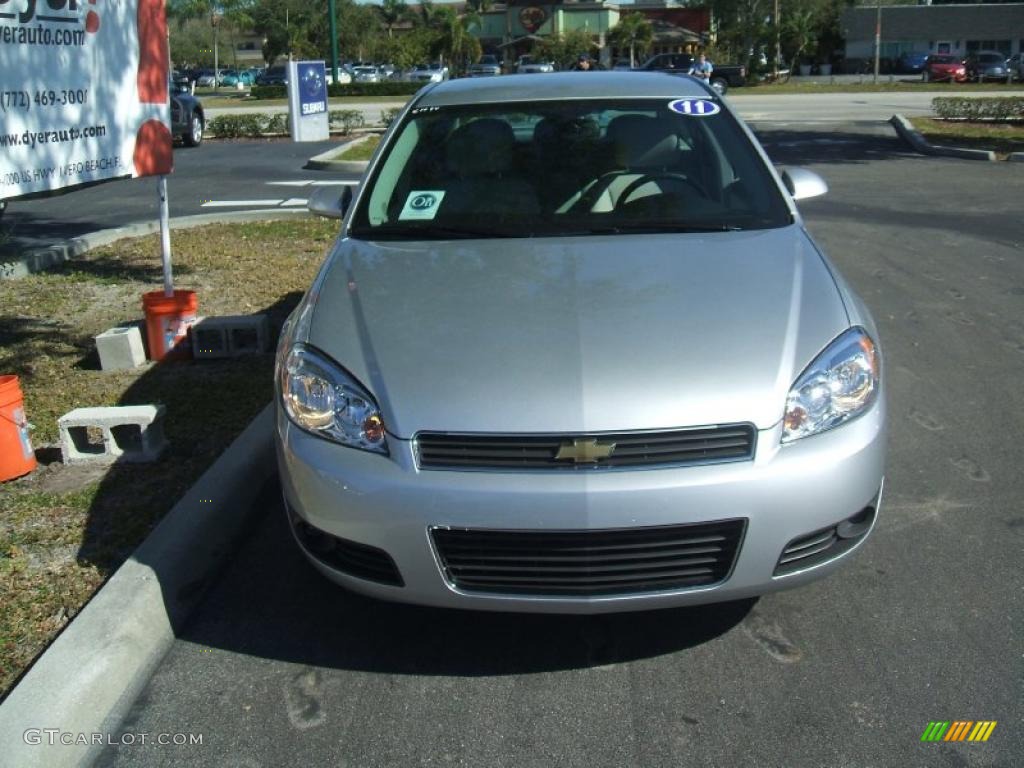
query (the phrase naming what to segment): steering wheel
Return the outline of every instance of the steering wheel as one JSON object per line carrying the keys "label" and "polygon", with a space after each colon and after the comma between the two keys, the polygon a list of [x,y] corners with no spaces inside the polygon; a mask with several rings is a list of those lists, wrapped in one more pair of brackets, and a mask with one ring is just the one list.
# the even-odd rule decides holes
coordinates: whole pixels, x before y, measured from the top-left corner
{"label": "steering wheel", "polygon": [[644,174],[627,185],[618,198],[615,205],[615,210],[622,208],[629,200],[630,195],[645,184],[667,179],[679,182],[683,182],[702,197],[706,197],[704,190],[694,180],[683,174],[675,172],[664,171]]}

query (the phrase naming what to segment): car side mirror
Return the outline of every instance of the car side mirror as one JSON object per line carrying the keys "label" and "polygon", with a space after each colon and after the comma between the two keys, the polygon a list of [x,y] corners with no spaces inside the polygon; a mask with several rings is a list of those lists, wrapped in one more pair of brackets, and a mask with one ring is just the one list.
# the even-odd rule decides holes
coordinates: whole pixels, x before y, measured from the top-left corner
{"label": "car side mirror", "polygon": [[307,204],[309,211],[319,216],[335,219],[343,219],[351,203],[353,195],[351,186],[345,184],[340,190],[335,186],[324,186],[317,189],[310,197]]}
{"label": "car side mirror", "polygon": [[794,200],[802,200],[820,196],[826,194],[828,190],[827,184],[821,176],[814,172],[803,168],[786,168],[781,173],[782,180]]}

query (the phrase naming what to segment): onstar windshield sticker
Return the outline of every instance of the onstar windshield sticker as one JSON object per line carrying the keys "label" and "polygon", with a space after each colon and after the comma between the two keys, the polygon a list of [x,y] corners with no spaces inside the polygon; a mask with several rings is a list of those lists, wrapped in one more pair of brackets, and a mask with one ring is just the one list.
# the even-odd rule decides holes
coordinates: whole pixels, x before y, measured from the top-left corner
{"label": "onstar windshield sticker", "polygon": [[669,109],[683,115],[700,117],[718,114],[721,110],[720,105],[711,100],[703,99],[679,99],[672,102],[668,105]]}
{"label": "onstar windshield sticker", "polygon": [[438,209],[445,195],[445,191],[439,190],[415,190],[410,192],[405,204],[399,216],[399,220],[431,220],[435,218]]}

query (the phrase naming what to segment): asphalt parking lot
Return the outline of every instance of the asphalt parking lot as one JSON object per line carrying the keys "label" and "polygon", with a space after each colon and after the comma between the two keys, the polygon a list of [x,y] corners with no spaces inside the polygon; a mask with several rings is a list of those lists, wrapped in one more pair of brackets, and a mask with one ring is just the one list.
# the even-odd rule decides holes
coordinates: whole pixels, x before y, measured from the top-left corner
{"label": "asphalt parking lot", "polygon": [[[1024,430],[1024,173],[1019,165],[925,158],[908,153],[888,130],[837,125],[814,131],[774,123],[758,131],[774,161],[808,166],[826,177],[832,192],[802,205],[810,230],[873,310],[880,327],[889,384],[891,439],[885,496],[875,534],[839,574],[815,585],[749,602],[652,613],[581,617],[480,614],[389,605],[351,595],[330,585],[307,566],[290,540],[273,480],[265,488],[258,523],[121,725],[122,736],[145,733],[202,733],[202,746],[127,745],[107,748],[101,766],[413,766],[1015,766],[1024,758],[1023,481],[1018,441]],[[922,732],[932,720],[995,720],[999,723],[986,743],[921,743]]]}

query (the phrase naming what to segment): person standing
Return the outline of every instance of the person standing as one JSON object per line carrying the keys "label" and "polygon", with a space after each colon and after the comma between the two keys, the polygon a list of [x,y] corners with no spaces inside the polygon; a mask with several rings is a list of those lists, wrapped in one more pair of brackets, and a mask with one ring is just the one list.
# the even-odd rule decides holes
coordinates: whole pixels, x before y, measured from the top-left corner
{"label": "person standing", "polygon": [[704,53],[701,53],[691,65],[688,74],[706,82],[710,82],[710,78],[713,71],[713,67],[711,63],[707,61]]}

